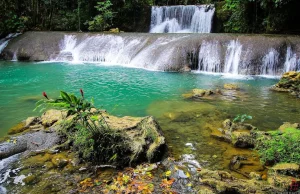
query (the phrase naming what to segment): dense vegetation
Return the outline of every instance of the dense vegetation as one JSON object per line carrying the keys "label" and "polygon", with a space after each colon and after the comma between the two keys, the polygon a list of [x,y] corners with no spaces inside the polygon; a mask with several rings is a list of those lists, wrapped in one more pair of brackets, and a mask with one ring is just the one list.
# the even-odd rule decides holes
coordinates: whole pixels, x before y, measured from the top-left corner
{"label": "dense vegetation", "polygon": [[118,157],[123,159],[117,164],[120,165],[127,164],[130,159],[126,155],[130,150],[125,148],[129,148],[127,141],[118,131],[110,129],[101,111],[95,109],[92,99],[90,102],[85,99],[83,90],[80,88],[81,97],[61,91],[59,99],[50,99],[44,91],[43,94],[46,99],[38,100],[36,109],[40,109],[42,111],[48,108],[54,108],[63,110],[67,112],[67,116],[72,116],[58,124],[62,126],[59,131],[60,135],[64,136],[67,140],[63,145],[73,144],[73,148],[79,153],[79,157],[85,160],[92,161],[97,164],[113,164]]}
{"label": "dense vegetation", "polygon": [[269,136],[263,135],[258,136],[257,141],[256,149],[257,149],[260,156],[261,160],[264,164],[271,164],[283,162],[294,163],[299,163],[300,159],[300,146],[299,148],[300,140],[300,130],[292,128],[287,128],[284,133],[278,130],[269,132]]}
{"label": "dense vegetation", "polygon": [[208,3],[216,3],[217,11],[215,32],[263,33],[300,33],[300,23],[296,21],[300,14],[297,9],[300,4],[300,0],[203,0],[103,0],[27,0],[22,1],[18,0],[6,0],[0,2],[0,36],[11,32],[31,30],[55,30],[78,31],[102,31],[114,27],[118,27],[122,30],[127,31],[148,31],[150,20],[150,6],[155,5],[201,4]]}

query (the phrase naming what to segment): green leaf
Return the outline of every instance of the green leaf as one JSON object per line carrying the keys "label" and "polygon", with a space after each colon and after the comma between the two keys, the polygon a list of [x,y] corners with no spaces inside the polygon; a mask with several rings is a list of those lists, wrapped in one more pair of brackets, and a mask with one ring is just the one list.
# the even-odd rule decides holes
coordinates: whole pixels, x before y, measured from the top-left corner
{"label": "green leaf", "polygon": [[70,103],[72,102],[70,97],[66,92],[62,91],[60,91],[60,96],[61,94],[62,99]]}

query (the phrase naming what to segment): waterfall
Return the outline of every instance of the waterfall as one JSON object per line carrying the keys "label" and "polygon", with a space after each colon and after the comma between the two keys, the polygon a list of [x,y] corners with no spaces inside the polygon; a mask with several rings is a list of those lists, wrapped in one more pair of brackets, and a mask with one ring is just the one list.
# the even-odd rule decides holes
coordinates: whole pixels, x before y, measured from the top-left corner
{"label": "waterfall", "polygon": [[238,40],[232,40],[228,45],[225,58],[225,62],[224,73],[228,73],[235,74],[235,75],[239,74],[239,68],[241,56],[242,50],[242,46],[239,42]]}
{"label": "waterfall", "polygon": [[[284,65],[284,69],[280,59],[282,58],[277,50],[271,47],[265,51],[266,54],[253,57],[253,47],[241,44],[239,40],[229,40],[225,42],[210,39],[206,40],[202,40],[195,44],[188,41],[192,36],[186,35],[180,35],[176,34],[164,36],[155,36],[141,35],[135,36],[121,35],[104,34],[100,35],[84,36],[69,35],[65,35],[59,44],[60,52],[54,59],[56,61],[63,61],[95,63],[102,63],[132,67],[144,68],[152,70],[177,70],[183,66],[193,66],[195,70],[202,72],[223,73],[235,75],[242,74],[251,74],[273,76],[280,75],[283,71],[300,70],[300,60],[294,52],[291,47],[287,47],[286,59]],[[257,67],[253,66],[253,60],[257,61],[257,57],[260,57]]]}
{"label": "waterfall", "polygon": [[0,55],[1,53],[8,44],[11,39],[21,34],[19,33],[12,33],[10,34],[4,38],[0,40]]}
{"label": "waterfall", "polygon": [[215,9],[212,5],[202,5],[198,6],[192,5],[185,6],[182,5],[178,6],[160,6],[162,7],[154,6],[152,8],[150,33],[211,33],[212,20],[214,15]]}
{"label": "waterfall", "polygon": [[300,71],[300,58],[298,59],[297,55],[294,53],[290,45],[289,47],[288,45],[286,55],[286,59],[284,65],[284,70],[285,72],[292,71]]}
{"label": "waterfall", "polygon": [[13,56],[12,61],[18,61],[17,56],[17,52],[14,52]]}
{"label": "waterfall", "polygon": [[63,40],[60,44],[60,48],[62,51],[63,52],[72,52],[72,51],[74,48],[76,44],[77,40],[75,35],[64,35],[64,39]]}
{"label": "waterfall", "polygon": [[173,42],[175,42],[179,39],[184,38],[184,36],[175,38],[160,38],[148,45],[148,39],[130,36],[129,37],[125,37],[110,35],[101,35],[86,37],[79,41],[72,35],[66,35],[60,44],[61,51],[54,61],[60,61],[85,62],[115,64],[127,66],[145,68],[156,70],[160,70],[171,66],[175,63],[172,59],[172,56],[180,51],[173,48],[170,48]]}
{"label": "waterfall", "polygon": [[267,54],[263,57],[262,63],[263,63],[261,67],[260,72],[261,75],[265,75],[276,76],[278,73],[279,58],[279,54],[275,49],[271,48]]}
{"label": "waterfall", "polygon": [[200,48],[198,60],[199,60],[198,65],[199,68],[198,69],[199,71],[210,72],[218,72],[218,73],[222,72],[221,65],[221,59],[220,52],[221,54],[221,49],[218,42],[217,41],[211,42],[209,42],[203,41]]}

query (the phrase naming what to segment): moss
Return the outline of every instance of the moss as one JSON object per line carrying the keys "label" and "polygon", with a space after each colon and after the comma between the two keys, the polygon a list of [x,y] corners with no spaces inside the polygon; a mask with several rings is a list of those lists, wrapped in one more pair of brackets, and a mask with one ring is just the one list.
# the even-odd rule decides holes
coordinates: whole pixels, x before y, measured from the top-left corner
{"label": "moss", "polygon": [[35,175],[29,175],[31,176],[27,176],[24,180],[23,178],[23,182],[27,185],[31,185],[35,184],[39,181]]}
{"label": "moss", "polygon": [[25,129],[25,124],[22,122],[13,127],[8,130],[8,134],[10,135],[17,134],[23,132],[26,128]]}
{"label": "moss", "polygon": [[46,154],[41,154],[34,156],[32,156],[26,159],[22,162],[24,166],[25,167],[29,167],[27,168],[34,167],[40,167],[44,166],[46,162],[51,160],[52,156],[51,154],[45,153]]}
{"label": "moss", "polygon": [[269,136],[261,134],[257,136],[256,150],[258,150],[258,152],[261,158],[262,162],[269,164],[282,162],[295,163],[299,163],[300,159],[300,130],[293,128],[286,128],[283,132],[278,130],[270,132],[268,132]]}
{"label": "moss", "polygon": [[68,159],[66,155],[64,153],[60,153],[55,155],[54,155],[51,160],[51,161],[55,167],[61,168],[65,167],[68,163]]}

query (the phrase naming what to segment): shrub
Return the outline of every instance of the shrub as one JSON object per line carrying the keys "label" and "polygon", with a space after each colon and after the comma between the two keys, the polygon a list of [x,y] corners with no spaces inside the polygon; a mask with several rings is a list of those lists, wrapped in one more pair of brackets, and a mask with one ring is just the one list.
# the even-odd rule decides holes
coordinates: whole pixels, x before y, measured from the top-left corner
{"label": "shrub", "polygon": [[[68,118],[60,123],[61,128],[60,130],[61,134],[66,136],[69,142],[73,142],[74,148],[79,152],[79,157],[97,164],[115,164],[121,166],[131,160],[127,157],[129,150],[128,140],[119,131],[110,129],[101,111],[94,109],[93,100],[90,102],[84,99],[84,93],[80,88],[81,97],[77,97],[73,94],[69,94],[63,91],[60,92],[60,97],[56,99],[50,99],[44,91],[43,94],[46,99],[41,100],[37,102],[36,109],[41,108],[41,110],[51,107],[62,109],[67,111],[67,116],[73,116]],[[117,159],[120,159],[117,164],[116,161]]]}

